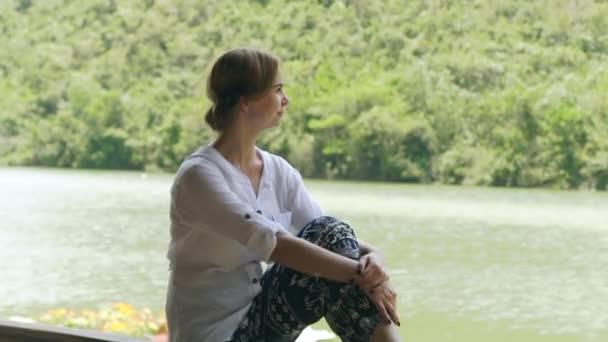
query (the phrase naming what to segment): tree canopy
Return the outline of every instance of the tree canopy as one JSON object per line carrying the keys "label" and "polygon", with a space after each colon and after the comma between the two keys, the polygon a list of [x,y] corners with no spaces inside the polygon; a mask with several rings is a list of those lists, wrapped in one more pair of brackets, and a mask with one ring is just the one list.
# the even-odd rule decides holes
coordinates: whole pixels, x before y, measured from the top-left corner
{"label": "tree canopy", "polygon": [[7,165],[35,165],[83,168],[175,170],[185,156],[202,144],[212,140],[214,133],[203,124],[208,102],[204,95],[205,78],[212,63],[222,52],[235,47],[260,47],[281,57],[286,90],[292,101],[280,129],[268,131],[260,140],[261,147],[284,156],[306,176],[374,180],[506,186],[538,186],[606,189],[608,185],[608,1],[595,0],[305,0],[296,1],[94,0],[3,0],[0,5],[0,162]]}

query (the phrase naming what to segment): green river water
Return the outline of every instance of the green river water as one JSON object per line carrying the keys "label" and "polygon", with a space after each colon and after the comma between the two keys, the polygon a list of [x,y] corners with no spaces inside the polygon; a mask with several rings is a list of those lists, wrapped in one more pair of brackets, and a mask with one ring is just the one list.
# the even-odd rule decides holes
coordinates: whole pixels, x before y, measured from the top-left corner
{"label": "green river water", "polygon": [[[362,239],[381,248],[385,252],[393,283],[397,290],[402,334],[409,341],[608,341],[608,193],[436,186],[321,181],[307,180],[309,189],[325,211],[350,223]],[[167,277],[168,205],[172,175],[131,172],[87,171],[22,168],[0,168],[0,258],[2,265],[0,288],[0,320],[16,316],[38,317],[47,310],[56,308],[95,309],[120,301],[160,311],[164,304]]]}

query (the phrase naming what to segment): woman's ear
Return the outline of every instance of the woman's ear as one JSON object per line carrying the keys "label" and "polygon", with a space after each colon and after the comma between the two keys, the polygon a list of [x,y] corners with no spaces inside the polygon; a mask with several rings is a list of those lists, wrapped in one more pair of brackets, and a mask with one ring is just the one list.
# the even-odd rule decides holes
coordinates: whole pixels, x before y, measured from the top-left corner
{"label": "woman's ear", "polygon": [[238,104],[239,106],[239,111],[242,113],[247,114],[249,111],[249,105],[248,101],[244,97],[240,97]]}

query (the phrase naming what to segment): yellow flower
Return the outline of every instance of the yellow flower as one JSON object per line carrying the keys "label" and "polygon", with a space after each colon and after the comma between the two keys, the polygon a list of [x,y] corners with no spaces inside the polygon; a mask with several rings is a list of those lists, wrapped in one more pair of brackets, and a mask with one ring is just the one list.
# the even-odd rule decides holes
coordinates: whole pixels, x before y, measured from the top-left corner
{"label": "yellow flower", "polygon": [[82,315],[84,316],[91,317],[95,317],[97,315],[95,311],[84,309],[86,310],[82,310]]}
{"label": "yellow flower", "polygon": [[49,313],[51,315],[58,318],[65,316],[68,312],[66,309],[57,309],[53,310],[50,310]]}
{"label": "yellow flower", "polygon": [[110,330],[114,332],[123,332],[128,329],[127,325],[121,322],[112,322],[112,324],[110,326]]}
{"label": "yellow flower", "polygon": [[118,309],[120,313],[129,317],[133,316],[136,314],[136,310],[134,308],[131,304],[122,303],[118,303],[114,305],[114,308]]}
{"label": "yellow flower", "polygon": [[137,310],[133,305],[126,303],[116,303],[109,307],[103,308],[97,311],[88,310],[84,310],[77,312],[61,309],[50,310],[40,318],[44,322],[65,326],[99,330],[120,333],[135,336],[147,336],[162,333],[166,333],[167,328],[165,315],[161,312],[154,312],[147,308]]}

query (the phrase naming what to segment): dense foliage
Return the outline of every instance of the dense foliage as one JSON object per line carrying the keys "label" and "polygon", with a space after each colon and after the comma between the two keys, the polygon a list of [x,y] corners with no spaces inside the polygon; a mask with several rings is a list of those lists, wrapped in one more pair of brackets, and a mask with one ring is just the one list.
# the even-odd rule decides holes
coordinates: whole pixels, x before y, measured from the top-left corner
{"label": "dense foliage", "polygon": [[175,170],[184,156],[214,136],[202,120],[208,103],[203,94],[204,79],[212,61],[228,48],[243,46],[261,47],[280,55],[291,104],[281,129],[267,132],[260,141],[261,146],[284,156],[307,176],[416,182],[605,189],[608,185],[608,35],[608,1],[594,0],[317,0],[299,1],[265,0],[252,1],[142,0],[1,0],[0,11],[0,159],[3,164],[71,167]]}

